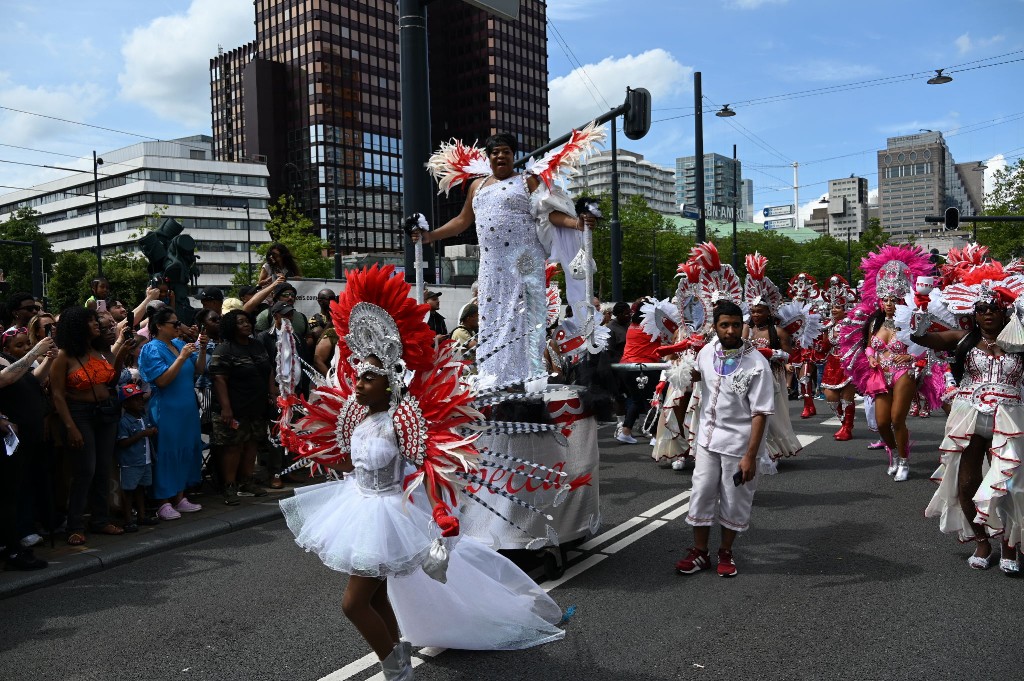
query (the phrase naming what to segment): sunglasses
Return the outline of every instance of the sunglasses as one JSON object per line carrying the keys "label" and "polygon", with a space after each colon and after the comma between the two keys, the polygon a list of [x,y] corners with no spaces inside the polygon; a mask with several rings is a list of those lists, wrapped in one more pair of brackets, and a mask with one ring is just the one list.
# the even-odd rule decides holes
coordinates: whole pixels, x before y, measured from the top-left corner
{"label": "sunglasses", "polygon": [[24,306],[16,309],[22,311],[40,312],[41,308],[39,305],[32,305],[30,306]]}
{"label": "sunglasses", "polygon": [[162,323],[165,324],[170,324],[177,328],[181,327],[183,324],[180,320],[176,320],[174,321],[169,321]]}
{"label": "sunglasses", "polygon": [[23,334],[27,334],[28,332],[26,328],[16,328],[12,327],[4,331],[2,335],[2,339],[4,340]]}
{"label": "sunglasses", "polygon": [[986,303],[982,302],[975,305],[974,309],[975,313],[983,314],[991,312],[993,313],[1002,311],[1002,306],[994,303]]}

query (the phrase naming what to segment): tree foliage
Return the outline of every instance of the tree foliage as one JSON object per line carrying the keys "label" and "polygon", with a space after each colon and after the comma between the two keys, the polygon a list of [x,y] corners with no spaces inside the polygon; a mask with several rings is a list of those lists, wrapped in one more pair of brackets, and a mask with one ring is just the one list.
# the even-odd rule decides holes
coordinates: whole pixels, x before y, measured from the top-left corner
{"label": "tree foliage", "polygon": [[[91,294],[90,283],[97,275],[97,263],[93,253],[86,251],[65,251],[57,255],[52,275],[48,281],[47,294],[50,310],[59,311],[72,306],[82,305]],[[149,279],[146,259],[138,253],[118,252],[103,257],[104,276],[110,281],[111,298],[120,300],[130,309],[136,306],[144,298]]]}
{"label": "tree foliage", "polygon": [[[273,242],[283,243],[289,249],[301,271],[301,276],[305,278],[327,278],[333,274],[333,260],[324,256],[330,244],[315,233],[315,223],[299,210],[292,195],[282,195],[269,208],[271,219],[266,226]],[[232,281],[233,287],[249,283],[255,284],[258,279],[259,267],[270,247],[270,243],[264,243],[253,248],[260,257],[254,261],[252,282],[247,282],[247,264],[239,267]]]}
{"label": "tree foliage", "polygon": [[[1024,158],[1020,158],[1014,165],[1000,169],[995,173],[993,190],[986,196],[985,214],[995,216],[1024,215]],[[1003,223],[979,223],[978,241],[988,246],[993,257],[1005,262],[1015,257],[1024,257],[1024,221]]]}
{"label": "tree foliage", "polygon": [[[40,231],[38,219],[39,213],[28,207],[19,208],[8,220],[0,223],[0,239],[5,240],[33,242],[38,243],[43,272],[49,271],[55,260],[55,254],[45,235]],[[23,292],[32,292],[31,269],[31,248],[27,246],[4,245],[0,245],[0,267],[8,284],[8,293]]]}

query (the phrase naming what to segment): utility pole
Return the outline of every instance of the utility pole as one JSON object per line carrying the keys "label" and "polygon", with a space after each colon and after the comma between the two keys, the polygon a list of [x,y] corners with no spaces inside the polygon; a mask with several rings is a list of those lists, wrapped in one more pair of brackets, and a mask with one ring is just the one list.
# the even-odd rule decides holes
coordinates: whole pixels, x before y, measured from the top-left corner
{"label": "utility pole", "polygon": [[704,172],[704,157],[702,107],[702,96],[701,71],[694,71],[694,80],[695,122],[695,187],[698,216],[696,220],[695,231],[696,243],[702,243],[706,241],[705,199]]}
{"label": "utility pole", "polygon": [[794,182],[793,186],[794,194],[794,209],[795,225],[797,229],[801,228],[799,193],[798,166],[798,162],[794,161],[792,165],[794,170]]}
{"label": "utility pole", "polygon": [[97,157],[97,153],[94,149],[93,153],[94,185],[94,201],[95,223],[96,250],[97,268],[97,276],[102,278],[103,274],[102,268],[101,237],[100,212],[98,192],[98,166],[103,163],[102,159]]}
{"label": "utility pole", "polygon": [[732,225],[732,265],[734,270],[738,270],[738,250],[737,227],[737,219],[740,191],[740,179],[738,169],[737,144],[733,144],[734,176],[734,187]]}

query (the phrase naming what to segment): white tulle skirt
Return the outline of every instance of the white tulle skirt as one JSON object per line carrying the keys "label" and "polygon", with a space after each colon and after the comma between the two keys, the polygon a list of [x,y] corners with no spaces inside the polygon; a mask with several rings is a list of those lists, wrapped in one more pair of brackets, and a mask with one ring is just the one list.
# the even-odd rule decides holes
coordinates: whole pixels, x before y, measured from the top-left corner
{"label": "white tulle skirt", "polygon": [[1001,404],[991,417],[980,413],[969,400],[957,398],[953,402],[947,422],[945,436],[940,446],[940,465],[931,478],[939,485],[925,511],[926,517],[938,517],[941,532],[956,534],[961,541],[973,541],[974,533],[959,504],[957,482],[961,453],[968,444],[973,434],[991,438],[991,460],[984,465],[984,478],[973,500],[977,511],[975,522],[986,527],[991,535],[1002,535],[1012,545],[1019,545],[1024,537],[1024,468],[1020,466],[1024,447],[1024,404]]}
{"label": "white tulle skirt", "polygon": [[[784,389],[785,381],[784,369],[780,367],[773,367],[774,389],[774,412],[768,419],[765,440],[767,447],[768,455],[773,462],[781,458],[795,456],[802,450],[802,446],[794,431],[788,404],[788,398]],[[770,474],[778,471],[776,465],[759,462],[759,472]]]}
{"label": "white tulle skirt", "polygon": [[387,578],[388,597],[397,616],[403,637],[416,646],[434,646],[470,650],[513,650],[539,645],[563,638],[565,632],[556,626],[563,616],[559,607],[539,586],[508,559],[467,536],[444,540],[450,556],[445,585],[431,578],[420,568],[438,531],[432,520],[425,495],[415,494],[412,503],[403,503],[401,493],[377,495],[361,490],[352,478],[296,489],[295,496],[280,502],[288,526],[295,536],[297,545],[317,555],[328,568],[353,575]]}

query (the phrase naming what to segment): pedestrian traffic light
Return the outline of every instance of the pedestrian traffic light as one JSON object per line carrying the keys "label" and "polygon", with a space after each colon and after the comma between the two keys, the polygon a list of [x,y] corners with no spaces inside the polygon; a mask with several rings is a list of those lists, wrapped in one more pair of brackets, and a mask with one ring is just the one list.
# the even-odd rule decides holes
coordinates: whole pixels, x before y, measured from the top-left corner
{"label": "pedestrian traffic light", "polygon": [[625,136],[632,140],[638,140],[642,138],[648,133],[651,123],[651,96],[648,90],[641,88],[627,88],[626,100],[625,104],[627,108],[624,114],[623,128]]}

